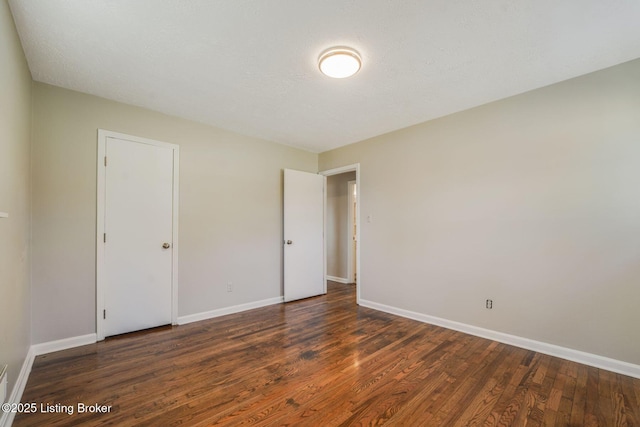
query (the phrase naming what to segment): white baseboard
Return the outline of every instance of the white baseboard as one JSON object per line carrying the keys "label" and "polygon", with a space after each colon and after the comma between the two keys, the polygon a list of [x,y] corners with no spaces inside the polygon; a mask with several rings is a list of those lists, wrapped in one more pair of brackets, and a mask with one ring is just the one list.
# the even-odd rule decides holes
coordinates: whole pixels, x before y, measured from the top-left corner
{"label": "white baseboard", "polygon": [[[33,346],[31,346],[26,356],[15,384],[9,397],[6,403],[12,404],[16,404],[20,403],[22,396],[28,380],[29,375],[31,371],[36,354],[33,350]],[[16,413],[0,411],[0,427],[10,427],[12,424],[15,417]]]}
{"label": "white baseboard", "polygon": [[[469,334],[515,346],[621,374],[640,379],[640,365],[633,364],[602,356],[499,332],[441,318],[398,308],[361,299],[359,305],[377,310]],[[30,373],[36,356],[89,344],[96,343],[96,333],[54,341],[32,345],[29,350],[7,403],[20,403]],[[181,325],[198,321],[258,308],[283,302],[283,296],[185,316],[178,317],[178,324]],[[13,421],[15,413],[0,412],[0,427],[10,427]]]}
{"label": "white baseboard", "polygon": [[[7,403],[20,403],[30,373],[36,356],[67,349],[84,345],[91,344],[96,342],[96,334],[89,334],[83,336],[73,337],[65,339],[38,344],[32,345],[31,346],[23,363],[22,367]],[[0,427],[9,427],[13,422],[16,413],[6,413],[2,412],[0,418]]]}
{"label": "white baseboard", "polygon": [[233,306],[185,316],[179,316],[177,320],[179,326],[190,323],[209,319],[226,315],[245,311],[270,305],[278,304],[284,302],[283,297],[276,297],[268,299]]}
{"label": "white baseboard", "polygon": [[31,348],[34,352],[36,356],[81,346],[95,343],[97,342],[96,333],[74,337],[53,341],[32,345]]}
{"label": "white baseboard", "polygon": [[[31,345],[7,403],[20,403],[25,388],[36,356],[90,344],[97,343],[97,334],[93,333],[91,334]],[[283,296],[269,299],[235,306],[193,315],[178,317],[178,324],[184,324],[206,319],[243,311],[283,302]],[[0,427],[10,427],[15,417],[15,413],[6,412],[0,412]]]}
{"label": "white baseboard", "polygon": [[630,363],[602,356],[521,337],[449,320],[373,302],[361,299],[359,305],[407,318],[480,337],[553,356],[632,377],[640,379],[640,365]]}
{"label": "white baseboard", "polygon": [[327,275],[325,279],[329,280],[344,284],[348,284],[349,283],[348,279],[344,278],[337,277],[335,276],[331,276]]}

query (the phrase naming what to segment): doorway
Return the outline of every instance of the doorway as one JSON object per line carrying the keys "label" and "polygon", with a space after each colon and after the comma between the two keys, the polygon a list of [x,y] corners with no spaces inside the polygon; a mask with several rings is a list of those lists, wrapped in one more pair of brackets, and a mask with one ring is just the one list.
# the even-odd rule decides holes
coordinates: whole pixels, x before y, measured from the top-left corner
{"label": "doorway", "polygon": [[98,136],[98,163],[96,258],[96,332],[98,341],[113,335],[177,323],[177,248],[179,149],[177,145],[100,130]]}
{"label": "doorway", "polygon": [[362,278],[360,268],[360,229],[359,224],[360,212],[359,201],[361,192],[359,183],[360,181],[359,164],[355,164],[320,172],[320,174],[327,177],[325,226],[326,270],[326,279],[343,284],[356,285],[356,300],[359,304],[362,284]]}

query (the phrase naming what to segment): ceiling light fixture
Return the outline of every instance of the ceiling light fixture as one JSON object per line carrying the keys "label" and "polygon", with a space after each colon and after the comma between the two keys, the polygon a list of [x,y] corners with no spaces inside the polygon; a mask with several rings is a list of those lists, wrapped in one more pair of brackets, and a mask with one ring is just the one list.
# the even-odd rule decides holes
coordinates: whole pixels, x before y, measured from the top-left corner
{"label": "ceiling light fixture", "polygon": [[344,78],[349,77],[357,73],[361,67],[361,57],[354,49],[346,47],[334,47],[324,51],[320,56],[318,60],[318,65],[321,72],[326,75],[333,78]]}

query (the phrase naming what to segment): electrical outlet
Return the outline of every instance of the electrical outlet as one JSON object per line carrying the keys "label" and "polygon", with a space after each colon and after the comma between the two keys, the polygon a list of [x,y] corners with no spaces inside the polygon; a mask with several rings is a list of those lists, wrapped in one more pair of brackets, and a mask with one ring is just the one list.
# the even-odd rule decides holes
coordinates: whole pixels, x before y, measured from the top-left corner
{"label": "electrical outlet", "polygon": [[490,299],[487,299],[485,305],[486,308],[488,309],[492,309],[493,303],[494,302]]}
{"label": "electrical outlet", "polygon": [[227,292],[233,292],[233,286],[232,282],[228,282],[227,285]]}

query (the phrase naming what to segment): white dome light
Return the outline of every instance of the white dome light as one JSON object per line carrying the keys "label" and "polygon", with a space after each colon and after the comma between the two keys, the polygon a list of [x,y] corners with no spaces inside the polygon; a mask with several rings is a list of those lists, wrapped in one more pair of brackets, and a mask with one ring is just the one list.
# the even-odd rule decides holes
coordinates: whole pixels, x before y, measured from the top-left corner
{"label": "white dome light", "polygon": [[333,78],[344,78],[349,77],[357,73],[361,67],[361,59],[358,53],[353,49],[345,47],[334,47],[329,49],[328,49],[321,54],[318,61],[319,67],[322,73]]}

